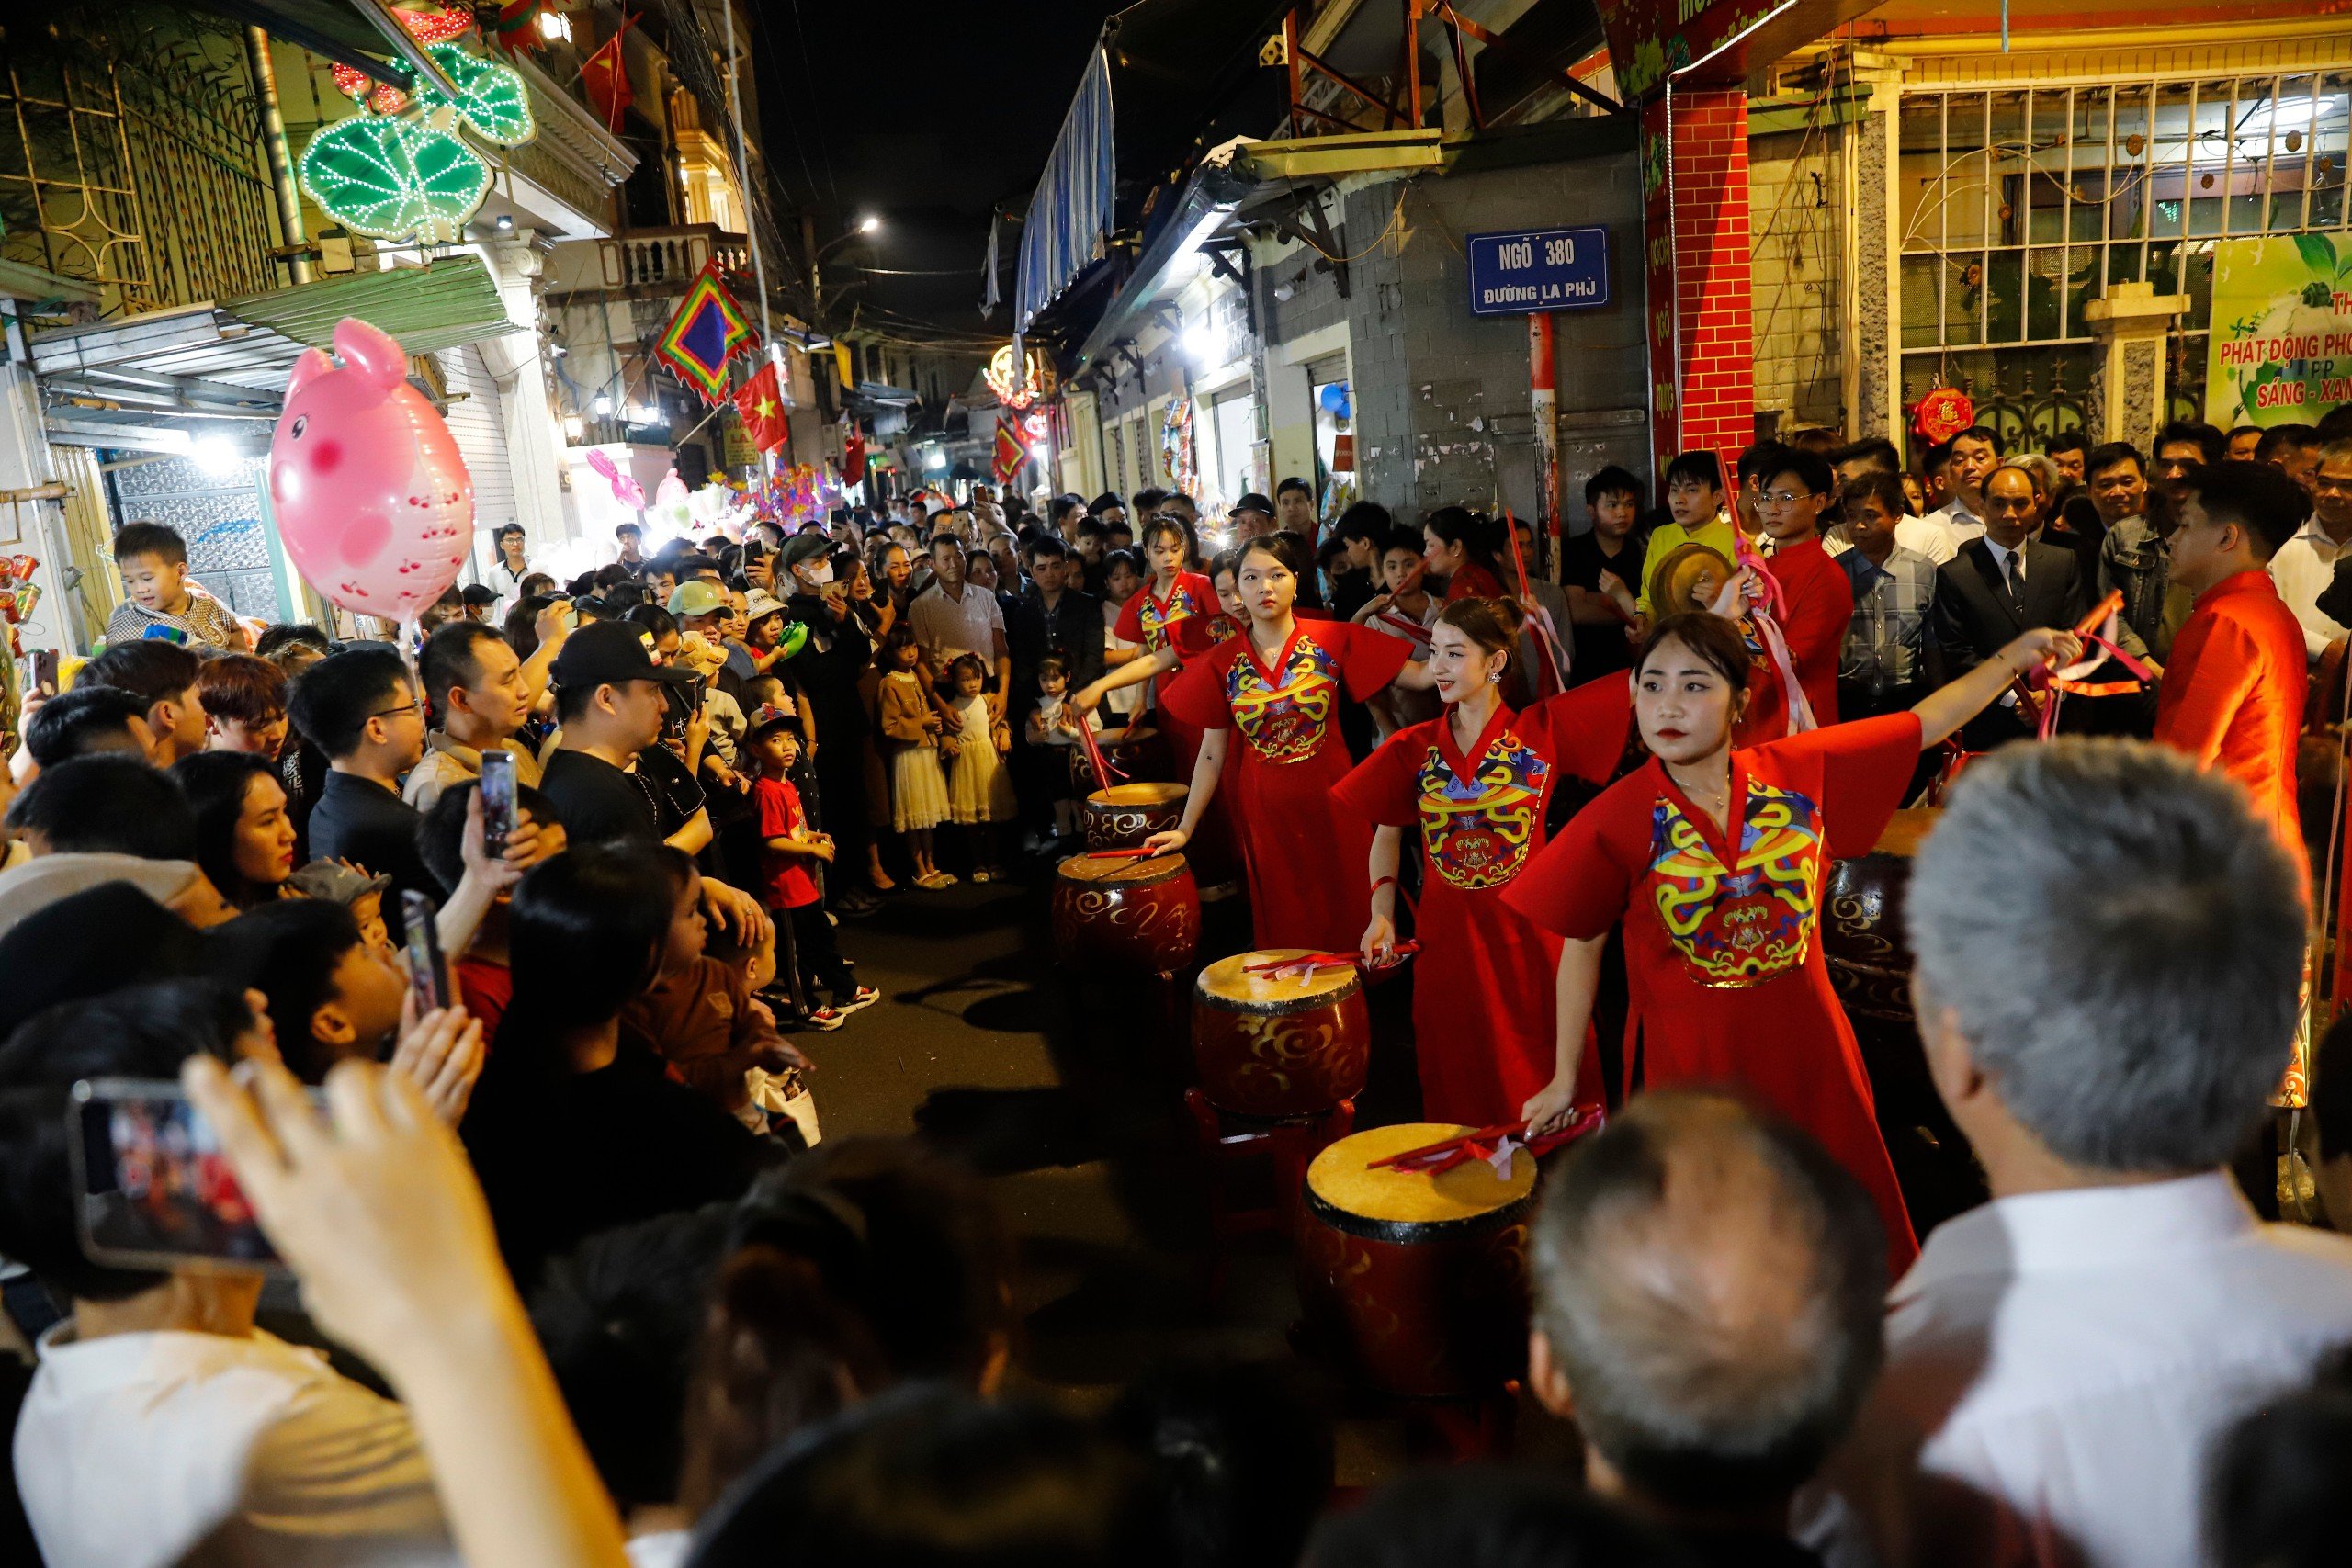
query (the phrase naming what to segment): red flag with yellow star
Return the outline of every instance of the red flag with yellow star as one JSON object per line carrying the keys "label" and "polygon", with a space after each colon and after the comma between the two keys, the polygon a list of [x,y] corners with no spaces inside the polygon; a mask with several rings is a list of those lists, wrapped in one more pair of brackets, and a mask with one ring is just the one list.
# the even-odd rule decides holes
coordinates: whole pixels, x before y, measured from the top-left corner
{"label": "red flag with yellow star", "polygon": [[772,360],[764,364],[734,395],[737,412],[748,439],[759,451],[767,452],[783,447],[788,440],[788,424],[775,364]]}

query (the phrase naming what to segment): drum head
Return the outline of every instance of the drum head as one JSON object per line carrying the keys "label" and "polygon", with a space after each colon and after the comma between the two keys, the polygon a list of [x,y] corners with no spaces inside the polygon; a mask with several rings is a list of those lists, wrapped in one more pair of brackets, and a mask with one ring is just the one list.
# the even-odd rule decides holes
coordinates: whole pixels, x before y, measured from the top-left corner
{"label": "drum head", "polygon": [[1176,852],[1149,857],[1079,854],[1058,863],[1057,875],[1062,881],[1093,886],[1148,886],[1186,873],[1186,859]]}
{"label": "drum head", "polygon": [[1188,793],[1188,787],[1181,784],[1159,782],[1130,782],[1091,792],[1087,797],[1088,804],[1114,809],[1162,807],[1182,801]]}
{"label": "drum head", "polygon": [[1932,807],[1897,809],[1893,815],[1871,853],[1914,859],[1920,845],[1939,818],[1939,809]]}
{"label": "drum head", "polygon": [[1484,1221],[1499,1211],[1528,1202],[1538,1177],[1535,1158],[1522,1150],[1514,1155],[1509,1177],[1498,1176],[1490,1163],[1473,1158],[1438,1174],[1373,1167],[1372,1162],[1476,1131],[1458,1124],[1404,1123],[1356,1133],[1326,1147],[1310,1165],[1306,1180],[1311,1206],[1317,1216],[1351,1234],[1394,1240],[1427,1239],[1449,1226]]}
{"label": "drum head", "polygon": [[1358,972],[1352,965],[1318,967],[1300,976],[1286,974],[1282,976],[1248,973],[1250,966],[1306,955],[1311,949],[1251,951],[1217,961],[1204,969],[1196,981],[1198,992],[1228,1010],[1285,1012],[1340,1000],[1360,989]]}

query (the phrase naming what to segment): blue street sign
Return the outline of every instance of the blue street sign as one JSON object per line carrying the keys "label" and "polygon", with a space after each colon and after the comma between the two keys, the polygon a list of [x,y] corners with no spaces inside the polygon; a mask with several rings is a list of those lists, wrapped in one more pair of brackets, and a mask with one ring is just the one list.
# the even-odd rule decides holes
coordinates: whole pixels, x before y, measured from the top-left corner
{"label": "blue street sign", "polygon": [[1477,315],[1503,315],[1604,306],[1610,302],[1607,230],[1599,226],[1470,235],[1467,244],[1472,313]]}

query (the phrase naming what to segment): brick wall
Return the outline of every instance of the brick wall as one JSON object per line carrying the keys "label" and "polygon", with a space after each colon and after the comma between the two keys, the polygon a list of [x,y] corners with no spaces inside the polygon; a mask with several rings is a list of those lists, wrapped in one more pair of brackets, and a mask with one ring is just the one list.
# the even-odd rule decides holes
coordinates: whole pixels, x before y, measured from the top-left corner
{"label": "brick wall", "polygon": [[1659,471],[1675,451],[1694,446],[1734,453],[1753,440],[1755,395],[1749,172],[1745,94],[1736,91],[1674,94],[1656,101],[1643,111],[1643,159],[1645,250],[1656,301],[1672,298],[1672,310],[1651,309],[1653,427]]}

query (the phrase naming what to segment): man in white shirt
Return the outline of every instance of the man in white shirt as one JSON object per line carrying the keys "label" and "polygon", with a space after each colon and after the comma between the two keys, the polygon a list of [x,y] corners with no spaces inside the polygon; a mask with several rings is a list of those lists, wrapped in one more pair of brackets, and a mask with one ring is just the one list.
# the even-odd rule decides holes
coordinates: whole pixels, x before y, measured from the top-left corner
{"label": "man in white shirt", "polygon": [[1916,863],[1906,897],[1920,1032],[1938,1092],[1984,1168],[1994,1201],[1936,1229],[1889,1301],[1887,1369],[1827,1481],[1848,1510],[1831,1562],[2077,1564],[2089,1568],[2196,1568],[2209,1445],[2248,1406],[2306,1378],[2322,1357],[2352,1338],[2352,1238],[2258,1221],[2223,1168],[2247,1143],[2294,1051],[2306,908],[2298,872],[2236,785],[2170,751],[2139,743],[2064,739],[2005,750],[1969,767]]}
{"label": "man in white shirt", "polygon": [[2346,637],[2346,628],[2318,610],[2317,597],[2331,583],[2336,564],[2352,542],[2352,442],[2335,442],[2323,447],[2312,483],[2312,513],[2301,529],[2274,554],[2269,569],[2278,592],[2301,626],[2309,656],[2315,661],[2330,643]]}
{"label": "man in white shirt", "polygon": [[991,717],[1001,717],[1011,678],[1011,659],[1001,608],[993,593],[967,583],[965,547],[954,534],[944,532],[933,537],[931,555],[934,584],[910,604],[910,621],[933,669],[944,675],[948,664],[962,654],[975,654],[995,672],[995,685],[988,698]]}
{"label": "man in white shirt", "polygon": [[[1929,513],[1925,521],[1943,526],[1955,547],[1984,533],[1984,484],[2000,458],[1996,434],[1984,426],[1973,426],[1954,435],[1949,445],[1950,499],[1942,507]],[[1908,547],[1917,547],[1897,538]]]}
{"label": "man in white shirt", "polygon": [[70,1085],[79,1077],[174,1078],[191,1050],[244,1054],[266,1041],[266,1024],[249,1024],[234,1043],[222,1038],[232,989],[161,984],[57,1009],[18,1030],[0,1057],[0,1246],[28,1266],[74,1314],[40,1337],[40,1360],[14,1434],[13,1466],[25,1510],[48,1568],[424,1568],[458,1562],[423,1449],[405,1409],[334,1372],[318,1352],[294,1347],[254,1327],[263,1275],[230,1268],[138,1273],[89,1262],[78,1242],[65,1111]]}
{"label": "man in white shirt", "polygon": [[[1940,521],[1910,515],[1898,513],[1894,530],[1893,546],[1926,557],[1932,566],[1939,566],[1955,558],[1961,541]],[[1882,438],[1869,438],[1838,450],[1831,457],[1840,482],[1839,503],[1842,510],[1845,489],[1865,473],[1879,472],[1893,476],[1902,473],[1901,457],[1893,444]],[[1841,557],[1854,546],[1842,521],[1829,528],[1823,536],[1824,547],[1833,556]]]}

